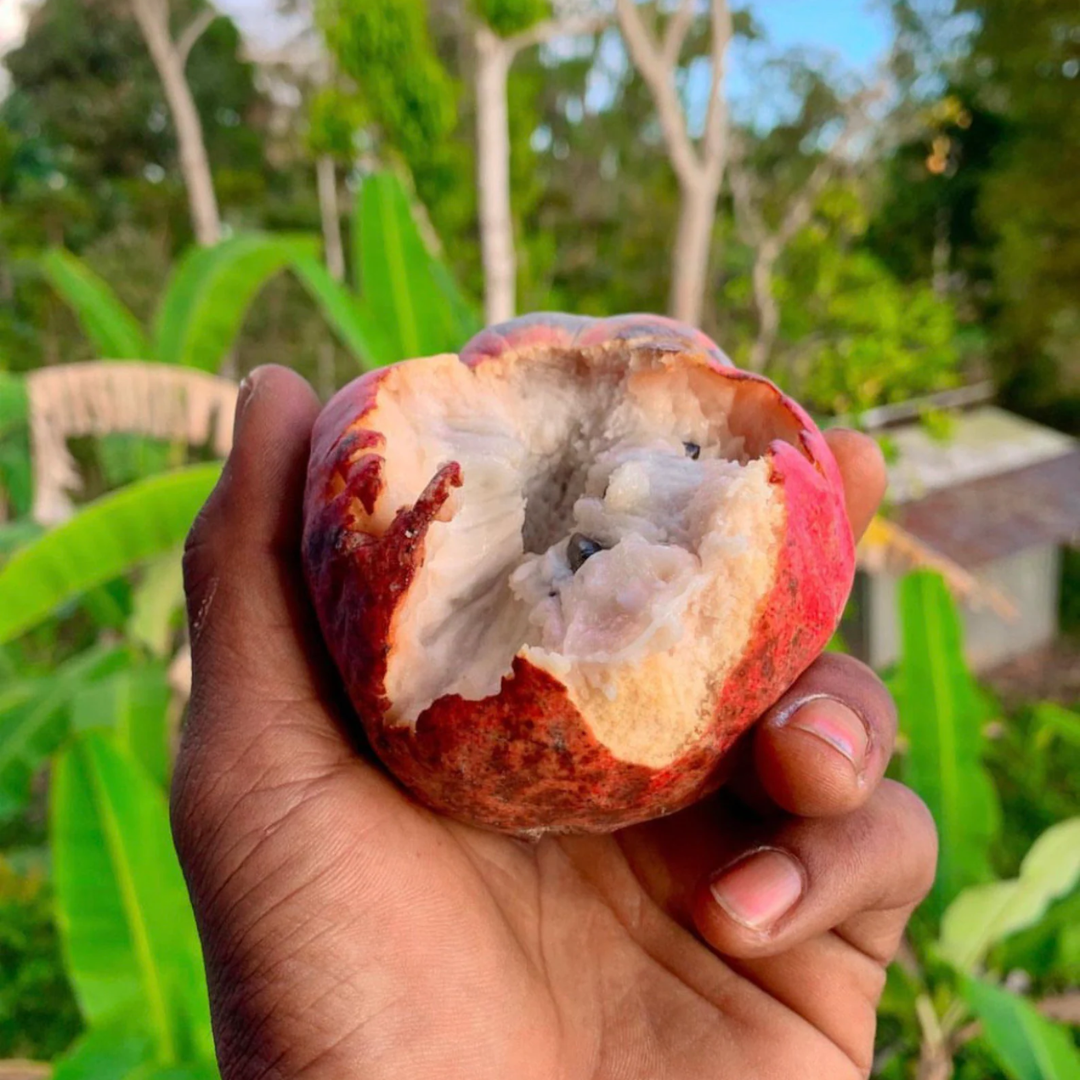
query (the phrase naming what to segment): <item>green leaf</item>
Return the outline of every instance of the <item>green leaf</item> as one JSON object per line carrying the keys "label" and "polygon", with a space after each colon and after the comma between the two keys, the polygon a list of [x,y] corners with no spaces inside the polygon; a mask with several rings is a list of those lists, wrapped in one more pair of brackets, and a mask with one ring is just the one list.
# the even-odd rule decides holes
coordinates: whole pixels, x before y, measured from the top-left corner
{"label": "green leaf", "polygon": [[157,1061],[167,1064],[212,1058],[208,1003],[199,944],[182,875],[173,850],[165,793],[103,732],[85,732],[72,739],[55,763],[51,789],[50,826],[58,923],[70,979],[84,1015],[91,1026],[126,1008],[137,1011],[153,1035]]}
{"label": "green leaf", "polygon": [[0,645],[31,628],[63,603],[101,583],[123,574],[139,563],[176,547],[187,533],[197,513],[215,485],[221,467],[218,462],[191,466],[137,482],[88,505],[72,518],[18,551],[0,570]]}
{"label": "green leaf", "polygon": [[1080,1075],[1080,1058],[1066,1029],[1046,1019],[1030,1003],[1000,988],[978,980],[969,979],[964,982],[963,995],[983,1024],[983,1037],[1007,1075],[1014,1080],[1076,1080]]}
{"label": "green leaf", "polygon": [[219,1073],[216,1066],[208,1061],[168,1066],[162,1066],[153,1064],[145,1065],[127,1076],[124,1080],[219,1080]]}
{"label": "green leaf", "polygon": [[126,1010],[118,1016],[91,1028],[55,1063],[51,1080],[101,1080],[126,1077],[139,1068],[151,1064],[154,1051],[154,1041],[152,1035],[138,1023],[138,1018],[131,1012]]}
{"label": "green leaf", "polygon": [[170,652],[173,638],[174,618],[183,605],[184,597],[181,550],[177,549],[152,562],[146,567],[142,579],[133,591],[133,608],[128,623],[128,636],[157,657],[166,657]]}
{"label": "green leaf", "polygon": [[478,311],[462,292],[450,271],[443,263],[432,257],[431,263],[433,276],[448,306],[452,320],[452,339],[449,348],[456,352],[461,350],[465,343],[483,329],[483,321]]}
{"label": "green leaf", "polygon": [[42,527],[36,522],[28,518],[18,520],[0,525],[0,564],[13,553],[39,537],[43,531]]}
{"label": "green leaf", "polygon": [[54,248],[41,258],[40,265],[47,279],[72,311],[102,359],[151,359],[151,347],[142,328],[135,317],[119,299],[107,283],[91,271],[80,259],[63,249]]}
{"label": "green leaf", "polygon": [[160,663],[142,667],[132,668],[86,686],[73,695],[71,711],[71,729],[76,732],[96,728],[108,728],[120,748],[143,767],[150,776],[164,788],[169,769],[166,718],[170,695],[165,668]]}
{"label": "green leaf", "polygon": [[110,488],[116,488],[151,475],[165,471],[171,466],[182,463],[183,458],[178,455],[176,446],[162,440],[135,434],[117,432],[100,437],[96,443],[97,456],[105,483]]}
{"label": "green leaf", "polygon": [[8,372],[0,371],[0,438],[3,438],[15,431],[25,428],[28,421],[28,399],[25,381],[22,377]]}
{"label": "green leaf", "polygon": [[1055,738],[1060,738],[1074,746],[1080,747],[1080,714],[1051,702],[1043,702],[1035,706],[1034,713],[1036,728],[1036,745],[1045,750]]}
{"label": "green leaf", "polygon": [[18,517],[29,514],[33,500],[33,479],[28,429],[10,433],[0,441],[0,501],[7,501],[12,512]]}
{"label": "green leaf", "polygon": [[907,576],[899,586],[903,649],[895,681],[902,729],[909,746],[901,767],[902,779],[924,799],[936,820],[941,840],[937,881],[925,905],[928,912],[939,919],[948,904],[967,886],[990,880],[989,848],[1001,816],[996,794],[981,760],[983,723],[989,718],[987,704],[967,669],[963,657],[959,619],[943,580],[936,574],[921,572]]}
{"label": "green leaf", "polygon": [[194,248],[181,261],[171,279],[156,319],[154,332],[155,358],[161,362],[184,365],[216,372],[232,347],[251,302],[269,279],[291,264],[299,254],[317,252],[317,242],[314,237],[250,234],[237,235],[210,248]]}
{"label": "green leaf", "polygon": [[120,631],[126,625],[130,609],[130,586],[125,578],[117,578],[88,590],[79,597],[78,604],[91,618],[99,630],[108,629]]}
{"label": "green leaf", "polygon": [[968,888],[953,901],[943,916],[939,946],[943,956],[961,971],[972,971],[991,947],[1012,934],[1036,923],[1054,901],[1070,893],[1080,880],[1080,816],[1050,827],[1037,839],[1022,862],[1018,878]]}
{"label": "green leaf", "polygon": [[329,325],[342,343],[356,358],[364,370],[389,364],[399,358],[391,340],[376,321],[367,314],[363,305],[347,288],[333,278],[323,264],[315,256],[301,255],[293,260],[292,269],[321,309]]}
{"label": "green leaf", "polygon": [[354,265],[358,268],[360,296],[366,310],[393,340],[394,361],[459,350],[462,343],[459,311],[446,293],[447,279],[425,245],[413,216],[408,195],[400,180],[389,172],[366,177],[359,190],[354,221]]}
{"label": "green leaf", "polygon": [[29,799],[32,779],[45,760],[63,742],[69,727],[68,705],[82,686],[116,672],[131,662],[126,648],[95,646],[58,666],[46,677],[6,686],[0,693],[0,817],[6,817],[24,809]]}

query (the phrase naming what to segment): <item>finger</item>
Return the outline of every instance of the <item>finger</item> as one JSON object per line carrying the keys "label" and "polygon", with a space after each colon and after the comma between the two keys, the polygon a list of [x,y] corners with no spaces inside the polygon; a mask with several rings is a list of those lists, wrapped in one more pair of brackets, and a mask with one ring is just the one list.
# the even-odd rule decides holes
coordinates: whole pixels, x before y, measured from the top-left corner
{"label": "finger", "polygon": [[[297,629],[310,625],[299,562],[303,493],[311,428],[319,407],[313,391],[301,377],[284,367],[259,368],[246,379],[238,399],[233,448],[219,482],[193,526],[185,548],[184,574],[191,634],[193,674],[193,721],[203,715],[200,706],[210,694],[240,701],[289,695],[313,685],[311,659],[297,641]],[[245,708],[242,715],[250,718],[257,710]]]}
{"label": "finger", "polygon": [[708,943],[725,956],[749,958],[777,955],[834,929],[855,948],[885,962],[893,955],[911,909],[925,896],[933,883],[937,846],[934,824],[923,803],[907,787],[885,780],[870,803],[843,818],[786,820],[756,838],[747,850],[701,883],[692,908],[693,922]]}
{"label": "finger", "polygon": [[[241,800],[254,807],[253,790],[268,791],[264,812],[278,812],[287,805],[287,790],[323,773],[350,753],[347,738],[326,716],[336,690],[305,591],[300,564],[303,492],[312,424],[320,406],[308,383],[287,368],[259,368],[245,382],[238,400],[233,449],[219,482],[192,529],[185,551],[184,566],[192,651],[192,693],[175,772],[172,801],[174,830],[182,855],[211,848]],[[259,821],[247,822],[256,831]]]}
{"label": "finger", "polygon": [[805,672],[752,731],[753,772],[745,773],[772,803],[793,814],[807,818],[849,813],[866,802],[880,783],[893,751],[897,725],[896,705],[880,679],[864,665],[849,656],[825,653]]}
{"label": "finger", "polygon": [[887,478],[884,457],[876,441],[868,436],[849,429],[838,428],[827,431],[825,437],[835,457],[843,478],[848,515],[856,541],[862,536],[878,508],[886,490]]}

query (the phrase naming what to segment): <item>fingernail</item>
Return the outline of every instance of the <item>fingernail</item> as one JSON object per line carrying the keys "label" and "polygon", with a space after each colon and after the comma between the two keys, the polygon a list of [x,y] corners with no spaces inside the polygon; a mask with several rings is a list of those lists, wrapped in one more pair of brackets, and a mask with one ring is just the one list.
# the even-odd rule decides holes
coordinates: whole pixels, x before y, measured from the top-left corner
{"label": "fingernail", "polygon": [[257,369],[245,376],[239,385],[235,410],[235,423],[238,424],[250,402],[255,389],[258,373]]}
{"label": "fingernail", "polygon": [[710,885],[713,898],[731,919],[748,928],[760,932],[768,930],[797,903],[803,892],[804,880],[800,867],[792,857],[776,849],[764,849],[753,853],[722,872]]}
{"label": "fingernail", "polygon": [[851,708],[832,698],[820,698],[811,701],[801,707],[790,720],[788,726],[803,731],[820,739],[844,755],[859,772],[864,768],[869,748],[869,736],[866,724]]}

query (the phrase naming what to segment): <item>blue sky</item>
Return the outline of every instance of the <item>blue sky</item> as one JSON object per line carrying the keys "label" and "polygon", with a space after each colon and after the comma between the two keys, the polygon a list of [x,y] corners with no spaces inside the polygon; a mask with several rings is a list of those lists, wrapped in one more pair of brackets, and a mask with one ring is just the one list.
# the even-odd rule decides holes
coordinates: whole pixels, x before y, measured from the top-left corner
{"label": "blue sky", "polygon": [[737,113],[753,112],[762,123],[773,118],[778,101],[763,102],[753,93],[757,87],[755,68],[766,56],[793,49],[806,50],[830,62],[837,72],[868,77],[889,49],[891,39],[890,24],[883,5],[875,0],[760,0],[751,7],[755,18],[766,38],[761,44],[734,46],[730,62],[729,89]]}
{"label": "blue sky", "polygon": [[871,0],[760,0],[753,8],[755,18],[765,29],[773,45],[783,47],[812,46],[836,52],[850,64],[860,68],[870,65],[887,49],[889,41],[889,24],[882,5]]}

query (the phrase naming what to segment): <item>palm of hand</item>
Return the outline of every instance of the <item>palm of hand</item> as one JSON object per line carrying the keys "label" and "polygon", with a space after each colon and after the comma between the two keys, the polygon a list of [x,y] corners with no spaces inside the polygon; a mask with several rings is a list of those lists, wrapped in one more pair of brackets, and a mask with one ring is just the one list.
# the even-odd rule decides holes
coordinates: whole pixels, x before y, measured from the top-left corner
{"label": "palm of hand", "polygon": [[[219,1056],[224,1077],[461,1077],[470,1080],[679,1080],[694,1077],[835,1080],[867,1075],[884,968],[933,873],[933,834],[920,805],[903,789],[879,780],[891,750],[892,712],[881,687],[849,661],[820,661],[754,732],[739,765],[741,802],[726,793],[676,816],[606,837],[554,838],[528,843],[472,829],[420,809],[374,766],[360,761],[336,722],[330,679],[295,566],[296,507],[314,404],[284,372],[273,371],[278,400],[249,402],[226,475],[197,527],[185,567],[193,623],[194,691],[174,789],[174,829],[203,938]],[[764,846],[786,851],[802,869],[803,893],[787,913],[755,931],[710,898],[709,875]],[[794,708],[823,696],[846,699],[867,727],[856,761],[841,757],[822,735],[788,722]]]}
{"label": "palm of hand", "polygon": [[[255,771],[262,781],[229,812],[231,843],[221,847],[218,864],[195,869],[226,884],[200,915],[227,925],[203,927],[207,940],[230,942],[228,955],[209,957],[221,1055],[248,1067],[237,1076],[348,1075],[342,1063],[366,1061],[371,1076],[500,1078],[817,1077],[832,1080],[866,1075],[884,966],[853,942],[827,931],[774,956],[737,960],[721,958],[688,929],[694,899],[686,886],[730,851],[742,850],[760,829],[756,817],[723,796],[675,817],[610,836],[521,842],[448,821],[415,806],[373,767],[360,767],[345,746],[327,741],[325,761],[313,761],[311,747],[270,747],[265,735],[256,756],[291,762],[287,778],[270,762]],[[310,724],[334,731],[330,717],[311,715]],[[300,753],[306,753],[311,773],[295,775]]]}

